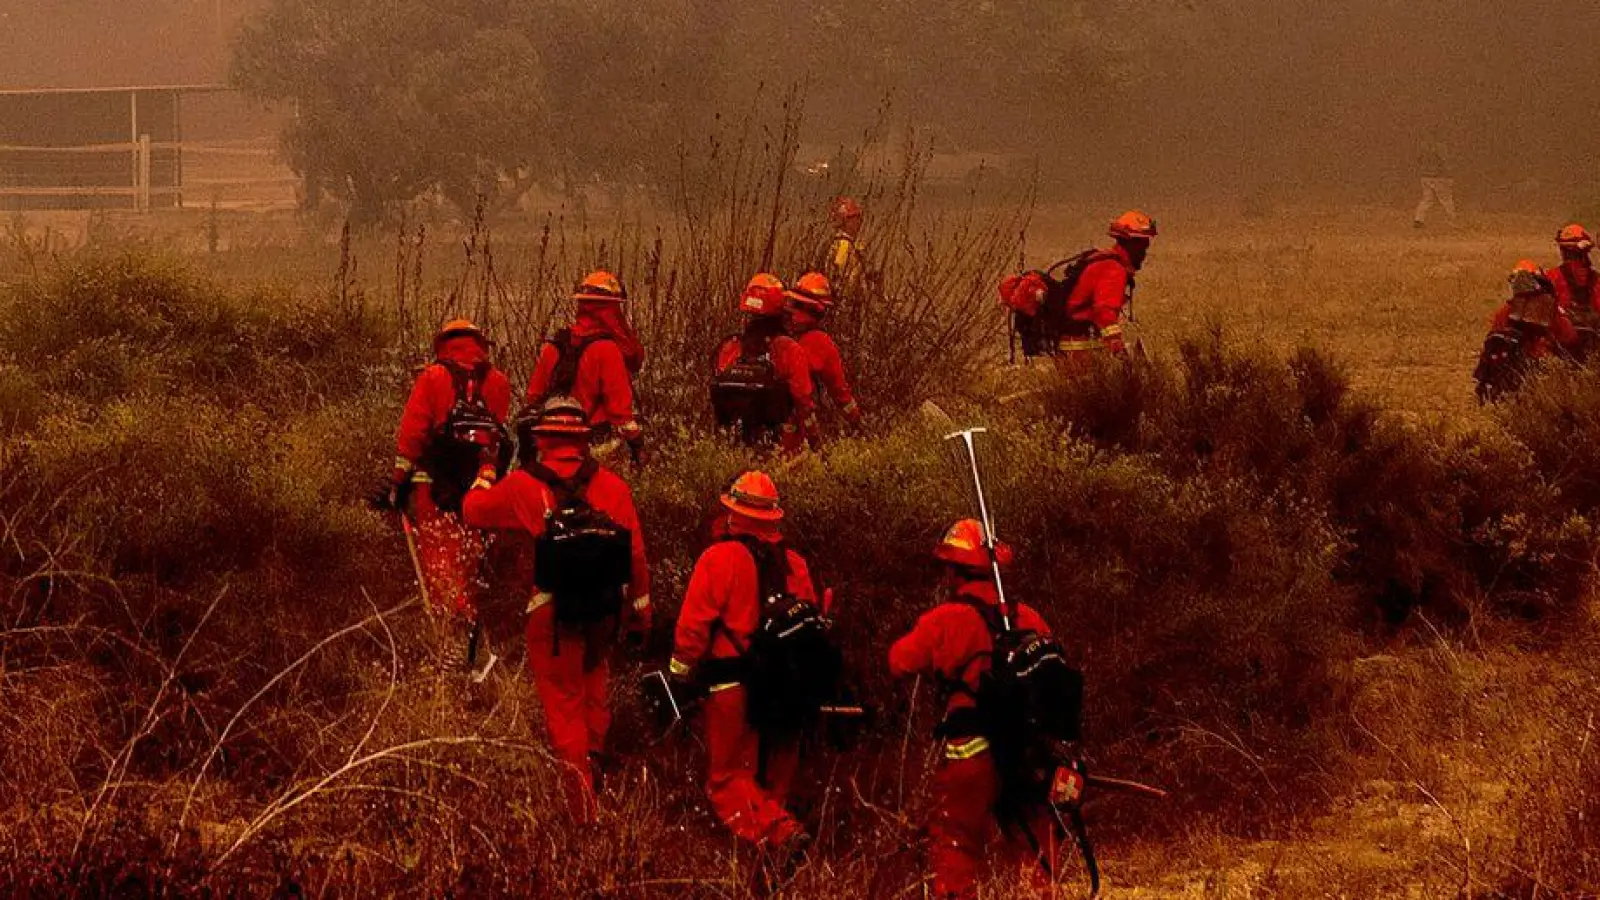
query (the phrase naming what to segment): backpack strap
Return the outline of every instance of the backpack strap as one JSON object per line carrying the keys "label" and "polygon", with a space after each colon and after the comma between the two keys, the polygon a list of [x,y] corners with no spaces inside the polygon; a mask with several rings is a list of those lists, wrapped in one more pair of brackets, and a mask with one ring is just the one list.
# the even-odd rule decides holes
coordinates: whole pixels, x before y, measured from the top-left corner
{"label": "backpack strap", "polygon": [[968,685],[964,677],[973,664],[982,658],[993,653],[998,638],[1004,631],[1004,624],[996,608],[975,598],[963,595],[958,595],[949,602],[973,609],[983,621],[989,634],[991,643],[989,649],[977,652],[963,661],[957,668],[958,677],[949,680],[948,689],[966,694],[976,700],[976,693]]}
{"label": "backpack strap", "polygon": [[732,539],[743,545],[750,555],[758,570],[758,602],[782,593],[788,593],[787,584],[790,571],[786,546],[782,542],[770,543],[748,536],[740,536]]}
{"label": "backpack strap", "polygon": [[451,376],[456,402],[480,403],[483,399],[483,386],[491,365],[485,361],[469,367],[441,359],[435,361],[444,367]]}
{"label": "backpack strap", "polygon": [[599,468],[598,461],[588,456],[571,478],[563,478],[551,469],[537,461],[530,462],[526,467],[527,471],[537,480],[549,487],[556,498],[558,505],[564,507],[576,502],[586,503],[585,496],[589,485]]}
{"label": "backpack strap", "polygon": [[537,399],[541,401],[551,396],[571,394],[583,356],[592,345],[604,341],[615,341],[611,335],[598,333],[576,338],[571,328],[563,328],[554,333],[545,343],[555,348],[558,355],[545,395]]}

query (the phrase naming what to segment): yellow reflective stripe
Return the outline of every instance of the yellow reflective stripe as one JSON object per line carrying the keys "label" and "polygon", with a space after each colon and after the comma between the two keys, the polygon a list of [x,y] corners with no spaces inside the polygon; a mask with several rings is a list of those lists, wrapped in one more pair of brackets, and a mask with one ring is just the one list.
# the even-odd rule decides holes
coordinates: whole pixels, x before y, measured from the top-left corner
{"label": "yellow reflective stripe", "polygon": [[945,758],[952,760],[963,760],[970,759],[989,750],[990,745],[987,739],[983,737],[976,737],[960,742],[946,742],[945,749]]}
{"label": "yellow reflective stripe", "polygon": [[849,261],[852,248],[851,243],[847,240],[839,240],[835,242],[833,261],[835,267],[841,269],[846,267]]}
{"label": "yellow reflective stripe", "polygon": [[481,476],[476,478],[470,487],[470,490],[479,490],[491,488],[494,485],[492,481]]}
{"label": "yellow reflective stripe", "polygon": [[679,676],[686,676],[690,674],[691,670],[690,665],[682,662],[675,657],[670,660],[669,666],[669,670],[671,674]]}
{"label": "yellow reflective stripe", "polygon": [[731,682],[714,685],[708,689],[710,693],[717,693],[741,686],[741,682]]}
{"label": "yellow reflective stripe", "polygon": [[651,605],[651,599],[649,595],[643,595],[633,601],[632,608],[636,611],[643,611],[649,609]]}
{"label": "yellow reflective stripe", "polygon": [[1123,334],[1123,326],[1119,323],[1113,324],[1101,330],[1100,334],[1103,337],[1117,336]]}
{"label": "yellow reflective stripe", "polygon": [[545,592],[539,592],[534,594],[529,603],[527,608],[527,612],[531,613],[553,601],[553,595]]}
{"label": "yellow reflective stripe", "polygon": [[431,484],[432,482],[431,478],[426,472],[418,470],[412,477],[412,481],[419,484]]}
{"label": "yellow reflective stripe", "polygon": [[411,460],[403,456],[397,456],[395,463],[395,468],[408,472],[415,470],[415,463]]}
{"label": "yellow reflective stripe", "polygon": [[1063,352],[1071,352],[1101,349],[1102,345],[1098,339],[1063,339],[1058,344],[1058,349]]}

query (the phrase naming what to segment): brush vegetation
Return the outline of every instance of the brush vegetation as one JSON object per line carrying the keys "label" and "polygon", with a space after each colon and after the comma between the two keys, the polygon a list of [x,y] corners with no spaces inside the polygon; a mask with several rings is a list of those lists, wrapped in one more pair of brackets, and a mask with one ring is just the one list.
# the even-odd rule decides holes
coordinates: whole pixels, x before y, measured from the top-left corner
{"label": "brush vegetation", "polygon": [[[760,192],[726,190],[673,230],[570,231],[561,223],[496,242],[480,216],[434,292],[430,229],[412,224],[394,244],[391,282],[354,275],[373,245],[347,238],[335,285],[253,287],[156,247],[114,243],[25,261],[0,297],[0,423],[0,882],[25,895],[760,896],[754,861],[714,824],[700,793],[703,753],[686,734],[658,741],[636,693],[637,676],[663,659],[708,502],[752,458],[709,434],[702,375],[743,278],[764,264],[803,270],[827,235],[763,205],[787,196],[781,183]],[[1592,747],[1600,624],[1591,591],[1600,511],[1600,376],[1553,370],[1468,428],[1416,423],[1352,388],[1345,366],[1311,345],[1280,353],[1197,327],[1148,365],[1110,365],[1071,385],[996,365],[1003,338],[990,304],[995,275],[1012,265],[1025,209],[971,206],[958,214],[926,215],[911,193],[884,188],[872,236],[886,277],[846,305],[835,326],[869,406],[871,433],[835,441],[780,473],[791,539],[838,596],[840,636],[859,696],[879,713],[863,734],[818,736],[800,804],[820,843],[781,896],[916,897],[923,867],[918,834],[931,764],[932,690],[887,680],[886,644],[930,604],[937,575],[926,549],[970,505],[955,457],[917,407],[933,396],[957,419],[993,429],[981,450],[1001,534],[1019,549],[1010,588],[1051,620],[1088,675],[1088,747],[1093,768],[1171,787],[1170,805],[1105,796],[1089,810],[1114,884],[1158,883],[1185,864],[1219,872],[1256,842],[1312,834],[1329,818],[1363,816],[1359,846],[1402,846],[1401,862],[1381,865],[1336,852],[1239,876],[1276,896],[1465,892],[1472,897],[1592,896],[1600,882],[1600,752]],[[616,766],[597,827],[568,821],[525,675],[509,664],[481,687],[437,677],[402,541],[363,501],[390,456],[393,425],[430,327],[448,311],[478,316],[498,338],[500,361],[521,381],[576,272],[599,262],[622,272],[653,360],[640,382],[655,460],[634,480],[664,613],[642,659],[618,668]],[[520,597],[491,600],[492,638],[515,661]],[[1017,402],[995,402],[1021,382],[1043,386]]]}

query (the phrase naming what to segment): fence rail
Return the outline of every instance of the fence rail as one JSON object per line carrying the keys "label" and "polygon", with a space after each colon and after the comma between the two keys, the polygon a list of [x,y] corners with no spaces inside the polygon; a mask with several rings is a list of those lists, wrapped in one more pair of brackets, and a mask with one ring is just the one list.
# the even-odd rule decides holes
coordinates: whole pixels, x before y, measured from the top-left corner
{"label": "fence rail", "polygon": [[0,145],[0,207],[21,208],[121,207],[147,212],[155,208],[182,208],[187,201],[230,206],[293,206],[299,183],[270,146],[250,144],[151,141],[148,137],[136,142],[91,144],[68,146]]}

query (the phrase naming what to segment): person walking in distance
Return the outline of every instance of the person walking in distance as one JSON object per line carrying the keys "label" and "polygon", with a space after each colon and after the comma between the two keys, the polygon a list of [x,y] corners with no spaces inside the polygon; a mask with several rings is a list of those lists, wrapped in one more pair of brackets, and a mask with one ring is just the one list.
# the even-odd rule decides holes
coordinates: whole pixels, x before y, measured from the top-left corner
{"label": "person walking in distance", "polygon": [[1574,223],[1563,227],[1557,234],[1556,241],[1561,257],[1561,264],[1544,272],[1556,297],[1558,308],[1566,315],[1576,332],[1577,338],[1569,349],[1575,360],[1586,363],[1600,340],[1600,292],[1596,291],[1597,275],[1592,264],[1591,255],[1594,245],[1592,237],[1582,225]]}
{"label": "person walking in distance", "polygon": [[761,447],[776,443],[784,454],[798,453],[806,443],[819,450],[821,438],[817,423],[811,365],[805,349],[785,332],[785,289],[783,283],[771,274],[759,273],[751,279],[739,298],[739,310],[745,318],[744,332],[725,341],[716,353],[710,393],[718,427],[736,429],[746,445]]}
{"label": "person walking in distance", "polygon": [[1427,226],[1430,214],[1436,206],[1442,209],[1449,225],[1454,225],[1456,221],[1456,211],[1454,193],[1455,182],[1444,145],[1437,141],[1430,141],[1423,148],[1418,161],[1422,194],[1414,215],[1414,227],[1420,229]]}
{"label": "person walking in distance", "polygon": [[554,753],[563,764],[565,790],[573,816],[580,821],[594,820],[595,790],[611,721],[609,702],[609,660],[620,627],[641,637],[649,631],[653,615],[643,533],[630,489],[623,479],[591,457],[591,428],[586,411],[573,397],[553,396],[539,408],[526,410],[517,423],[520,467],[496,484],[480,478],[464,501],[463,518],[472,527],[517,532],[531,539],[531,580],[524,586],[528,597],[527,656]]}
{"label": "person walking in distance", "polygon": [[1124,359],[1129,354],[1123,326],[1130,315],[1137,274],[1145,263],[1152,241],[1158,234],[1156,222],[1142,211],[1135,210],[1124,213],[1107,228],[1114,245],[1086,254],[1060,309],[1045,309],[1042,315],[1053,316],[1061,323],[1051,330],[1058,332],[1055,361],[1064,374],[1080,374],[1090,368],[1099,355],[1107,354]]}
{"label": "person walking in distance", "polygon": [[627,293],[619,280],[612,273],[598,269],[578,284],[573,295],[577,310],[573,322],[550,337],[542,347],[523,402],[536,408],[552,395],[570,396],[580,402],[600,444],[621,440],[626,444],[635,462],[641,462],[644,450],[643,430],[636,416],[633,380],[643,365],[645,351],[626,315]]}
{"label": "person walking in distance", "polygon": [[858,428],[862,421],[862,412],[851,389],[839,348],[830,334],[822,328],[823,319],[834,305],[830,281],[822,273],[812,272],[804,275],[785,292],[788,333],[806,350],[816,394],[827,394],[838,413],[851,428]]}

